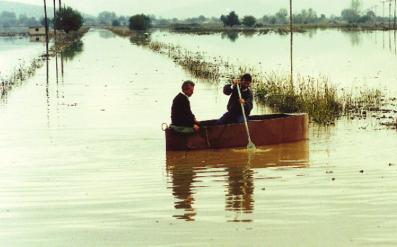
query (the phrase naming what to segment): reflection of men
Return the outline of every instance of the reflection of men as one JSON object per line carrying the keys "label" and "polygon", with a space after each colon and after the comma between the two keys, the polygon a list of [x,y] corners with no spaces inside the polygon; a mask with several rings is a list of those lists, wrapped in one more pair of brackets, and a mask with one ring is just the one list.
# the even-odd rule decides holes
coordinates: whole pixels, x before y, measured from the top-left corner
{"label": "reflection of men", "polygon": [[[227,106],[227,112],[219,119],[218,123],[221,124],[236,123],[240,123],[245,122],[242,113],[241,104],[243,104],[246,116],[248,117],[253,107],[253,96],[251,91],[249,87],[252,80],[251,74],[244,74],[240,80],[233,80],[231,84],[225,85],[223,91],[225,95],[230,95],[230,97]],[[237,87],[240,86],[241,94],[241,100],[238,94]]]}
{"label": "reflection of men", "polygon": [[196,213],[194,206],[194,192],[192,191],[192,187],[195,181],[196,176],[196,172],[194,167],[190,165],[190,161],[185,159],[186,158],[181,159],[178,153],[172,153],[167,152],[166,156],[167,168],[167,172],[172,178],[172,193],[175,198],[175,202],[174,206],[178,213],[174,215],[175,218],[184,220],[189,221],[194,221]]}
{"label": "reflection of men", "polygon": [[228,175],[228,191],[226,199],[226,210],[235,211],[243,211],[250,214],[253,210],[253,203],[254,201],[252,197],[254,191],[253,176],[253,170],[245,167],[227,167]]}
{"label": "reflection of men", "polygon": [[195,84],[191,81],[187,80],[182,85],[182,92],[180,93],[174,98],[171,110],[171,118],[173,127],[177,131],[188,133],[197,132],[199,131],[199,122],[196,120],[194,115],[191,110],[190,105],[189,97],[193,94]]}

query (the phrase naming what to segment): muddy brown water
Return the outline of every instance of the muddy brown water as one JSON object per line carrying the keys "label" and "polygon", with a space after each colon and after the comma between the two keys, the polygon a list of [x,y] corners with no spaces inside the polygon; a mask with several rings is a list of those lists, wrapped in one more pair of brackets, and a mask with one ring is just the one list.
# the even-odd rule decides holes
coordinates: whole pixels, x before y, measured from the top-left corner
{"label": "muddy brown water", "polygon": [[[170,103],[179,90],[181,81],[192,78],[167,58],[131,44],[128,39],[116,37],[105,31],[92,30],[83,39],[83,45],[64,62],[63,76],[59,67],[57,77],[54,57],[49,62],[49,79],[47,84],[45,66],[33,77],[12,91],[0,104],[0,246],[264,246],[396,246],[395,230],[397,222],[397,131],[379,127],[376,121],[342,119],[330,127],[310,125],[310,139],[302,142],[260,147],[256,153],[250,154],[243,149],[211,150],[192,152],[165,152],[164,134],[161,130],[161,123],[169,121]],[[221,94],[221,86],[193,79],[197,82],[196,91],[190,101],[198,119],[210,119],[220,117],[224,111],[228,99]],[[254,114],[270,113],[268,108],[255,105]]]}

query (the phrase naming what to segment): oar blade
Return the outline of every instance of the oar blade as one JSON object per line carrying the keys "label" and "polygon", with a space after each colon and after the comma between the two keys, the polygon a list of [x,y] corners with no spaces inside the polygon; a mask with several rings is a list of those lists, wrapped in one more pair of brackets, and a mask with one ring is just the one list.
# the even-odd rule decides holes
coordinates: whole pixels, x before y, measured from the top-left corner
{"label": "oar blade", "polygon": [[256,147],[254,143],[250,141],[247,146],[247,149],[250,151],[255,151],[256,149]]}

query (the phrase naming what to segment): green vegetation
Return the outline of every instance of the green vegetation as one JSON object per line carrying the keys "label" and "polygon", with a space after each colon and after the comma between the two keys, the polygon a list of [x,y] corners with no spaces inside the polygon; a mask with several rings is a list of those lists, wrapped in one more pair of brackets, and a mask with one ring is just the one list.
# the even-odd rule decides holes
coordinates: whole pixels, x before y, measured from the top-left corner
{"label": "green vegetation", "polygon": [[286,75],[282,76],[274,74],[259,73],[255,75],[255,94],[259,101],[265,103],[278,111],[287,113],[300,112],[307,112],[309,115],[312,121],[325,124],[333,123],[336,118],[340,116],[343,109],[343,104],[338,98],[336,89],[328,82],[326,78],[322,78],[318,79],[309,77],[299,77],[295,83],[291,83],[290,77]]}
{"label": "green vegetation", "polygon": [[120,21],[118,20],[113,20],[112,22],[112,26],[118,27],[116,26],[121,26]]}
{"label": "green vegetation", "polygon": [[238,15],[233,11],[232,11],[227,15],[222,15],[220,18],[221,21],[223,22],[224,26],[230,26],[232,27],[236,25],[240,25],[240,21]]}
{"label": "green vegetation", "polygon": [[67,60],[73,60],[75,56],[82,52],[83,50],[83,42],[80,40],[76,40],[61,50],[61,54],[62,54],[64,59]]}
{"label": "green vegetation", "polygon": [[83,19],[80,13],[70,7],[66,7],[68,8],[62,8],[58,11],[56,12],[54,20],[55,28],[59,30],[63,30],[67,33],[71,31],[77,31],[81,27],[83,23]]}
{"label": "green vegetation", "polygon": [[253,27],[256,23],[256,18],[253,16],[245,16],[243,19],[242,24],[245,26],[249,27]]}
{"label": "green vegetation", "polygon": [[143,14],[138,14],[140,15],[135,15],[129,18],[129,26],[130,30],[144,31],[145,30],[149,29],[151,26],[151,19],[147,16]]}

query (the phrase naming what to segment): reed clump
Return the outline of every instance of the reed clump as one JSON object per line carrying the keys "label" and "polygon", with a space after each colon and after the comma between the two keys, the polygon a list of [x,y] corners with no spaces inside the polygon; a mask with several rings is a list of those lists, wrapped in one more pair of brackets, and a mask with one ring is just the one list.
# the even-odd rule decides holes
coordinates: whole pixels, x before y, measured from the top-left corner
{"label": "reed clump", "polygon": [[304,112],[308,113],[312,121],[323,124],[332,124],[336,118],[340,116],[343,104],[338,99],[336,88],[331,85],[326,78],[316,78],[299,76],[294,83],[288,75],[278,75],[274,73],[267,74],[265,73],[255,75],[254,84],[254,89],[255,95],[259,102],[265,103],[273,108],[277,111],[287,113],[300,112]]}

